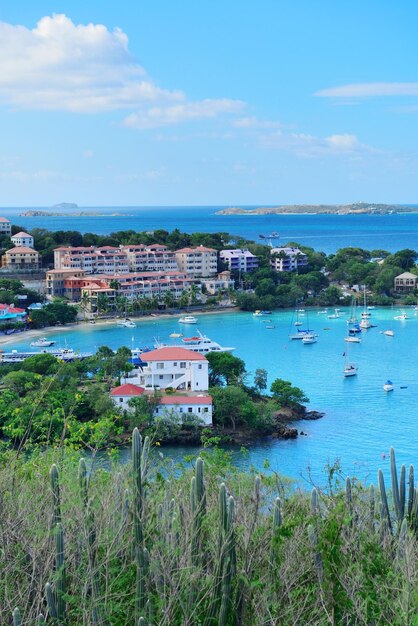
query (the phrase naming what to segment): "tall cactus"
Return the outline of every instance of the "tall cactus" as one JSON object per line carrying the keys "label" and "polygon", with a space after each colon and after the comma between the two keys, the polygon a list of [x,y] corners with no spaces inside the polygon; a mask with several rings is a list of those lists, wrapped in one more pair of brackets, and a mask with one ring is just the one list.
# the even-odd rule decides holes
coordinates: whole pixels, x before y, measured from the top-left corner
{"label": "tall cactus", "polygon": [[45,619],[43,614],[42,613],[38,615],[37,622],[37,626],[44,626],[46,624]]}
{"label": "tall cactus", "polygon": [[55,530],[56,556],[56,584],[55,591],[57,615],[58,623],[60,624],[64,623],[66,614],[65,596],[66,590],[65,564],[64,555],[64,532],[61,523],[57,523]]}
{"label": "tall cactus", "polygon": [[320,511],[319,502],[319,498],[317,489],[314,486],[311,492],[311,494],[310,507],[311,505],[311,514],[314,516],[318,516]]}
{"label": "tall cactus", "polygon": [[[143,482],[146,476],[146,466],[149,448],[149,439],[146,438],[143,448],[142,438],[137,428],[133,430],[132,443],[133,481],[133,515],[134,519],[133,532],[134,551],[136,566],[136,597],[135,608],[136,622],[145,608],[146,600],[146,595],[145,586],[148,567],[148,559],[144,544],[143,515],[144,517],[144,486]],[[145,456],[142,455],[145,449]]]}
{"label": "tall cactus", "polygon": [[323,566],[322,555],[319,549],[319,544],[316,531],[315,530],[311,523],[308,527],[308,536],[310,544],[314,551],[314,564],[315,568],[318,578],[320,584],[322,584],[323,576]]}
{"label": "tall cactus", "polygon": [[402,561],[405,557],[405,548],[406,544],[408,527],[408,523],[405,517],[402,522],[401,527],[399,533],[398,542],[397,557],[398,561]]}
{"label": "tall cactus", "polygon": [[53,589],[50,583],[48,581],[45,586],[45,594],[48,606],[49,614],[55,624],[57,624],[57,610],[55,596]]}
{"label": "tall cactus", "polygon": [[375,489],[373,484],[372,483],[369,489],[369,525],[371,530],[374,530],[375,522]]}
{"label": "tall cactus", "polygon": [[407,511],[408,519],[411,520],[412,513],[414,504],[415,493],[414,476],[414,466],[410,465],[409,469],[408,478],[408,498]]}
{"label": "tall cactus", "polygon": [[232,579],[234,575],[236,567],[235,538],[234,530],[235,504],[234,498],[230,496],[227,502],[227,525],[226,548],[222,555],[222,593],[218,625],[225,626],[229,623],[228,618],[231,601],[232,591]]}
{"label": "tall cactus", "polygon": [[273,514],[272,533],[271,548],[271,552],[270,559],[272,564],[274,564],[275,556],[275,545],[276,533],[282,524],[281,499],[277,497],[274,503]]}
{"label": "tall cactus", "polygon": [[57,523],[61,522],[61,506],[60,493],[59,478],[59,474],[57,466],[53,464],[50,470],[50,479],[51,487],[53,498],[53,513],[52,528],[56,528],[55,527]]}
{"label": "tall cactus", "polygon": [[91,588],[92,610],[92,621],[94,625],[98,624],[103,625],[107,623],[103,615],[102,605],[100,601],[101,595],[101,589],[100,574],[97,556],[97,537],[94,513],[91,504],[89,494],[89,481],[85,459],[81,458],[79,462],[79,469],[78,474],[80,494],[83,506],[84,525],[86,530],[87,540],[87,549],[89,568],[89,573]]}
{"label": "tall cactus", "polygon": [[383,473],[380,468],[378,471],[378,480],[380,492],[381,502],[381,514],[382,522],[387,528],[389,532],[392,532],[392,527],[389,508],[386,491],[384,478]]}
{"label": "tall cactus", "polygon": [[405,494],[405,469],[403,466],[403,471],[401,470],[400,484],[398,483],[396,461],[394,448],[390,448],[390,465],[392,489],[392,493],[395,512],[398,522],[398,528],[400,529],[404,516]]}
{"label": "tall cactus", "polygon": [[206,497],[204,481],[203,465],[203,461],[200,457],[196,460],[195,473],[191,480],[191,507],[193,515],[192,541],[191,552],[193,564],[197,564],[199,560],[201,544],[202,544],[202,523],[206,513]]}

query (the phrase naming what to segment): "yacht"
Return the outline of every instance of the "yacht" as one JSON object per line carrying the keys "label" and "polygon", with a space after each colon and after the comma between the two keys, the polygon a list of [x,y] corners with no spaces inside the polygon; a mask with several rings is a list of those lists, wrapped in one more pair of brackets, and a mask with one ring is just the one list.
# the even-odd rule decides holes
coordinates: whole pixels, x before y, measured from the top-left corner
{"label": "yacht", "polygon": [[188,324],[196,324],[198,321],[199,320],[195,317],[191,315],[188,315],[184,316],[179,319],[179,323]]}
{"label": "yacht", "polygon": [[261,310],[255,310],[253,314],[254,317],[261,317],[263,314]]}
{"label": "yacht", "polygon": [[56,349],[49,350],[20,352],[16,350],[12,350],[11,352],[6,352],[0,353],[0,363],[19,363],[31,357],[43,354],[49,354],[63,361],[81,360],[92,356],[92,353],[88,352],[80,353],[82,352],[76,352],[70,348],[62,348]]}
{"label": "yacht", "polygon": [[55,344],[55,341],[51,340],[48,340],[48,339],[44,337],[34,341],[29,345],[32,347],[49,347]]}
{"label": "yacht", "polygon": [[390,330],[387,330],[383,331],[383,334],[387,336],[393,337],[394,335],[394,331],[389,329]]}
{"label": "yacht", "polygon": [[163,347],[180,347],[203,354],[210,352],[231,352],[236,349],[233,347],[225,347],[207,337],[199,331],[195,336],[182,338],[181,344],[169,344],[156,341],[155,348],[157,349]]}
{"label": "yacht", "polygon": [[361,339],[358,337],[354,335],[350,335],[349,333],[349,335],[345,337],[345,341],[349,343],[361,343]]}
{"label": "yacht", "polygon": [[399,320],[402,321],[407,319],[407,315],[403,312],[402,313],[394,317],[395,320]]}
{"label": "yacht", "polygon": [[390,392],[394,390],[394,386],[392,382],[393,381],[387,380],[385,384],[383,386],[383,390],[386,392]]}
{"label": "yacht", "polygon": [[359,325],[361,329],[365,329],[366,330],[372,327],[372,325],[368,318],[366,317],[361,320],[360,325]]}
{"label": "yacht", "polygon": [[136,328],[136,324],[131,320],[128,318],[124,318],[126,319],[120,320],[117,323],[118,326],[123,327],[132,328]]}
{"label": "yacht", "polygon": [[343,370],[344,376],[345,377],[349,377],[357,375],[358,370],[357,366],[351,363],[344,367],[344,372]]}

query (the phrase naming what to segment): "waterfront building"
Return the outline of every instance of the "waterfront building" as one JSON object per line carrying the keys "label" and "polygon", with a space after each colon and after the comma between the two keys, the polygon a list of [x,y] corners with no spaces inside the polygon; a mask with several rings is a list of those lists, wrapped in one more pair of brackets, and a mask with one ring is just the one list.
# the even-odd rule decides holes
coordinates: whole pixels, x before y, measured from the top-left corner
{"label": "waterfront building", "polygon": [[6,251],[2,258],[2,267],[18,271],[39,270],[40,262],[40,256],[38,252],[32,248],[24,246],[16,246]]}
{"label": "waterfront building", "polygon": [[111,390],[111,397],[116,407],[121,408],[124,410],[129,410],[129,402],[132,398],[140,396],[144,394],[145,390],[141,387],[137,385],[130,383],[125,383]]}
{"label": "waterfront building", "polygon": [[180,347],[163,347],[142,354],[141,358],[144,363],[140,368],[129,373],[123,382],[130,382],[149,389],[164,389],[169,388],[183,390],[190,392],[207,391],[209,384],[208,361],[202,354]]}
{"label": "waterfront building", "polygon": [[175,252],[177,262],[179,270],[186,273],[190,276],[197,278],[204,277],[210,277],[216,275],[217,271],[217,250],[203,246],[199,246],[197,247],[188,247],[180,249]]}
{"label": "waterfront building", "polygon": [[211,278],[207,278],[201,279],[202,286],[205,286],[207,293],[211,295],[214,295],[220,292],[224,292],[228,290],[234,288],[235,282],[231,277],[230,271],[226,270],[224,272],[220,272],[216,277]]}
{"label": "waterfront building", "polygon": [[11,235],[11,240],[14,245],[18,247],[22,247],[33,248],[34,246],[34,240],[33,236],[25,232],[21,231],[12,236]]}
{"label": "waterfront building", "polygon": [[416,290],[418,282],[418,276],[409,272],[405,272],[395,277],[394,282],[394,290],[397,292],[411,292]]}
{"label": "waterfront building", "polygon": [[1,217],[0,218],[0,235],[6,235],[10,236],[11,234],[11,222],[7,218]]}
{"label": "waterfront building", "polygon": [[0,304],[0,323],[5,320],[14,321],[25,321],[27,314],[25,309],[20,308],[16,307],[12,304]]}
{"label": "waterfront building", "polygon": [[127,255],[129,267],[129,271],[134,272],[157,271],[163,272],[174,271],[178,271],[178,266],[175,252],[169,250],[167,246],[159,244],[152,244],[150,245],[131,245],[121,246],[121,248]]}
{"label": "waterfront building", "polygon": [[48,298],[59,297],[65,297],[66,295],[65,280],[71,277],[76,278],[84,277],[86,273],[82,270],[78,271],[71,269],[54,269],[46,272],[46,294]]}
{"label": "waterfront building", "polygon": [[274,270],[278,272],[286,272],[295,271],[308,265],[308,257],[299,248],[287,246],[288,247],[276,247],[271,249],[271,254],[270,263]]}
{"label": "waterfront building", "polygon": [[258,268],[259,264],[259,259],[247,249],[234,249],[232,250],[222,250],[220,253],[220,258],[226,265],[230,271],[239,271],[244,273],[248,273]]}
{"label": "waterfront building", "polygon": [[213,408],[212,397],[208,395],[199,394],[192,396],[187,396],[167,395],[162,397],[154,411],[154,417],[159,417],[164,416],[165,413],[176,413],[183,417],[188,414],[196,415],[198,417],[203,420],[204,424],[208,426],[212,425],[213,413]]}

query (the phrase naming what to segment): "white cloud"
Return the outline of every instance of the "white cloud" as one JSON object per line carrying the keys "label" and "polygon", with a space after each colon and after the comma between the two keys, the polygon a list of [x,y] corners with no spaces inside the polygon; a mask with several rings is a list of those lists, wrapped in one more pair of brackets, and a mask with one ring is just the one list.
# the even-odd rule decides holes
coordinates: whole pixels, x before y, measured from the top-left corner
{"label": "white cloud", "polygon": [[233,126],[237,128],[250,129],[282,128],[282,123],[269,120],[261,120],[255,116],[253,117],[246,117],[237,119],[233,122]]}
{"label": "white cloud", "polygon": [[[207,100],[189,104],[183,91],[163,89],[155,84],[128,51],[128,36],[118,28],[111,30],[101,24],[74,24],[72,20],[62,13],[41,18],[33,29],[0,22],[0,102],[19,109],[55,110],[72,112],[93,113],[122,109],[136,110],[137,124],[127,117],[127,125],[143,128],[160,125],[156,121],[160,117],[163,125],[200,117],[212,117],[222,113],[241,109],[241,104],[230,100]],[[173,107],[173,103],[179,103],[179,108]]]}
{"label": "white cloud", "polygon": [[209,118],[213,118],[221,114],[235,113],[239,112],[245,107],[245,103],[237,100],[223,99],[206,99],[198,102],[187,102],[170,106],[152,107],[146,110],[139,111],[129,115],[124,119],[123,124],[128,127],[138,129],[147,129],[161,127],[169,125],[177,124],[195,119]]}
{"label": "white cloud", "polygon": [[366,153],[377,152],[377,150],[360,142],[356,135],[350,134],[335,134],[322,138],[314,135],[302,133],[285,133],[280,131],[260,136],[261,143],[265,147],[286,150],[293,153],[297,156],[305,158],[331,157],[335,156],[358,157]]}
{"label": "white cloud", "polygon": [[318,97],[345,98],[358,98],[371,97],[394,96],[418,96],[418,82],[374,82],[372,83],[357,83],[328,88],[317,91],[314,95]]}

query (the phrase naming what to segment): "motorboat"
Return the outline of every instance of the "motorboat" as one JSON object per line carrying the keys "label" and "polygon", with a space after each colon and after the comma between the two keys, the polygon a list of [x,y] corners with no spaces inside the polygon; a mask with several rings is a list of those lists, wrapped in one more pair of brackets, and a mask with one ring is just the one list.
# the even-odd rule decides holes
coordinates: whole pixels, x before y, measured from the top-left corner
{"label": "motorboat", "polygon": [[390,392],[394,390],[394,386],[392,382],[393,381],[387,380],[385,384],[383,386],[383,390],[386,392]]}
{"label": "motorboat", "polygon": [[131,320],[128,318],[124,318],[126,319],[120,320],[117,323],[118,326],[123,327],[132,328],[136,328],[136,324]]}
{"label": "motorboat", "polygon": [[171,339],[172,338],[179,338],[183,336],[183,334],[181,333],[174,332],[169,335]]}
{"label": "motorboat", "polygon": [[236,349],[233,347],[225,347],[214,341],[205,335],[204,336],[199,330],[196,335],[191,337],[183,337],[180,344],[173,344],[163,343],[156,341],[155,346],[156,349],[164,347],[181,347],[198,353],[205,354],[211,352],[231,352]]}
{"label": "motorboat", "polygon": [[336,319],[340,318],[340,313],[339,309],[335,309],[333,314],[329,314],[328,317],[328,319]]}
{"label": "motorboat", "polygon": [[267,329],[274,329],[275,327],[275,325],[273,324],[268,324],[264,327]]}
{"label": "motorboat", "polygon": [[359,325],[361,329],[362,329],[366,330],[371,328],[372,326],[372,325],[367,317],[362,319]]}
{"label": "motorboat", "polygon": [[390,330],[387,330],[383,331],[383,334],[387,336],[393,337],[394,335],[394,331],[389,329]]}
{"label": "motorboat", "polygon": [[268,310],[262,310],[260,311],[261,315],[271,315],[272,313],[272,311]]}
{"label": "motorboat", "polygon": [[4,352],[0,354],[0,363],[19,363],[31,357],[43,354],[49,354],[60,360],[65,361],[81,360],[92,356],[92,353],[88,352],[76,352],[70,348],[62,348],[58,349],[37,351],[30,351],[20,352],[16,350],[12,350],[11,352]]}
{"label": "motorboat", "polygon": [[51,340],[48,340],[48,339],[44,337],[34,341],[29,345],[32,347],[49,347],[55,344],[55,341]]}
{"label": "motorboat", "polygon": [[361,343],[361,339],[359,337],[351,335],[347,335],[349,336],[345,337],[345,341],[349,343]]}
{"label": "motorboat", "polygon": [[311,332],[306,332],[302,338],[302,343],[305,344],[311,344],[316,343],[317,339],[316,338],[317,335],[315,333]]}
{"label": "motorboat", "polygon": [[255,310],[253,314],[254,317],[261,317],[263,314],[261,310]]}
{"label": "motorboat", "polygon": [[179,319],[179,323],[188,324],[196,324],[198,321],[199,320],[195,317],[191,315],[188,315],[184,316]]}
{"label": "motorboat", "polygon": [[394,317],[395,320],[403,321],[409,318],[407,316],[405,313],[402,313]]}

